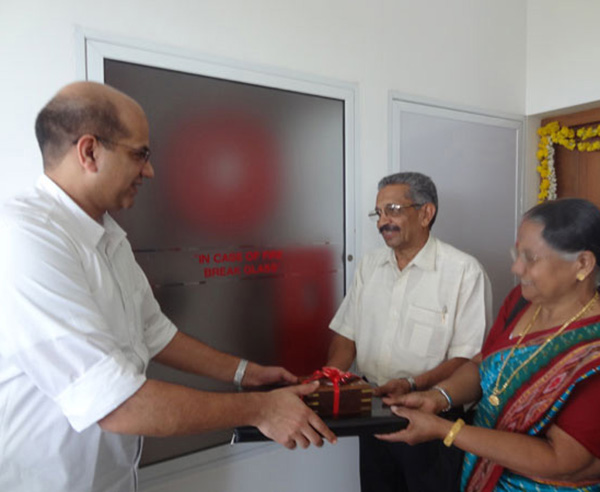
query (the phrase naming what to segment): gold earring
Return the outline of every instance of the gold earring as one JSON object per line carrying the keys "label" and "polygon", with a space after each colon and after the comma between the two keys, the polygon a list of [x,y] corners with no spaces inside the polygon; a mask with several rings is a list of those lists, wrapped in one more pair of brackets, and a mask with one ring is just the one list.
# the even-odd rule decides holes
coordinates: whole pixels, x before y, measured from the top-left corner
{"label": "gold earring", "polygon": [[577,280],[579,281],[583,281],[586,277],[586,276],[583,272],[579,272],[576,277]]}

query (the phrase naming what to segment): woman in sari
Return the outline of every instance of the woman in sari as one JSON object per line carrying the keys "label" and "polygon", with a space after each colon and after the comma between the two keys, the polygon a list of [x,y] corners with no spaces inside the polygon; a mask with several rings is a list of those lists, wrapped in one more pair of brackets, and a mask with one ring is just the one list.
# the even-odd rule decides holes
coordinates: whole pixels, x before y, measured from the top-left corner
{"label": "woman in sari", "polygon": [[[600,211],[588,201],[579,199],[563,199],[538,205],[526,213],[520,226],[513,254],[512,272],[520,279],[520,284],[507,296],[480,354],[462,366],[448,379],[429,391],[388,398],[396,414],[410,419],[408,427],[398,433],[376,436],[387,441],[402,441],[412,444],[441,438],[447,446],[455,445],[466,452],[461,485],[463,491],[560,491],[565,490],[600,491],[600,304],[597,285],[600,257]],[[473,425],[465,425],[463,421],[452,422],[434,415],[453,406],[475,402],[479,403]]]}

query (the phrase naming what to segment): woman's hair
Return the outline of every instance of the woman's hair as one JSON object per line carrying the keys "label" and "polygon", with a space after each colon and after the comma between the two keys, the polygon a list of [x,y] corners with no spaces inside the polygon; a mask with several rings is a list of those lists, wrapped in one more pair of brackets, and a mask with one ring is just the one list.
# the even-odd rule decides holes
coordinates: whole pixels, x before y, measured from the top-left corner
{"label": "woman's hair", "polygon": [[578,253],[584,251],[591,251],[596,259],[596,266],[600,265],[600,210],[592,203],[585,199],[573,198],[566,198],[542,203],[534,207],[525,213],[523,219],[538,223],[543,226],[542,236],[548,245],[560,253]]}

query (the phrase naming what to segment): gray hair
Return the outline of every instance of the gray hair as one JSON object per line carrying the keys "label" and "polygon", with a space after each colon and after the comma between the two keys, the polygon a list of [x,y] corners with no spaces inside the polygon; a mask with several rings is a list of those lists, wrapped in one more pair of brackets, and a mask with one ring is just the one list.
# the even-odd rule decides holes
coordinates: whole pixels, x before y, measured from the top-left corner
{"label": "gray hair", "polygon": [[416,172],[400,172],[385,177],[380,180],[378,184],[378,190],[390,185],[394,185],[403,184],[408,186],[410,199],[415,203],[421,205],[428,203],[432,203],[435,207],[435,213],[428,227],[431,228],[435,221],[438,211],[438,199],[436,187],[431,178],[423,174]]}

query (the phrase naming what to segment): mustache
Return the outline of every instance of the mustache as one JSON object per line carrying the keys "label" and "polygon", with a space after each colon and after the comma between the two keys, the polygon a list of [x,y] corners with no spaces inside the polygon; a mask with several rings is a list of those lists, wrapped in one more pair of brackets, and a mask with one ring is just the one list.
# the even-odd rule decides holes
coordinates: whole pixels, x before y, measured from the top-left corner
{"label": "mustache", "polygon": [[382,226],[379,229],[380,234],[382,234],[385,232],[400,231],[400,227],[396,225],[390,224],[386,224]]}

